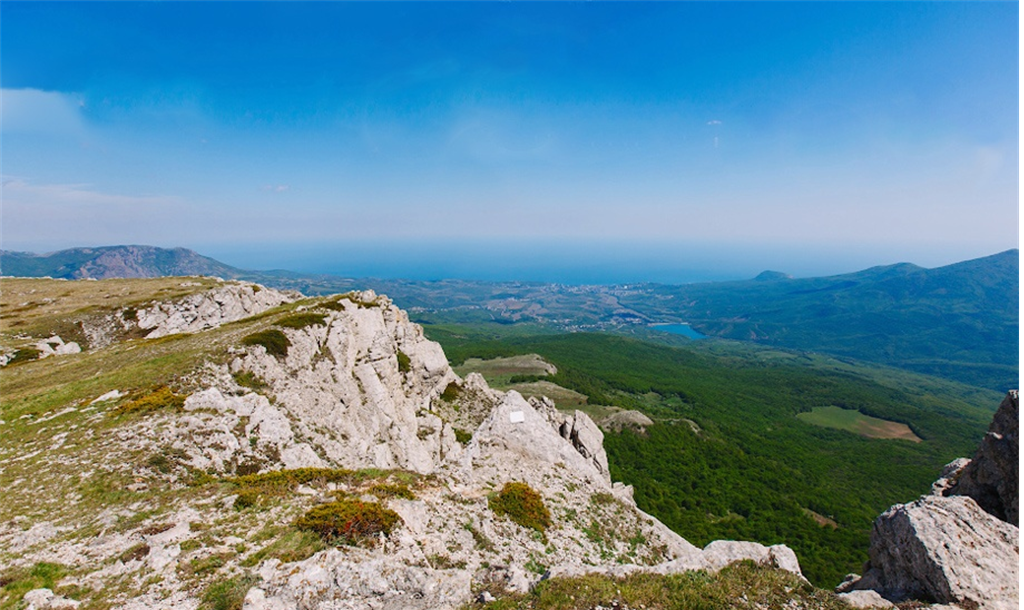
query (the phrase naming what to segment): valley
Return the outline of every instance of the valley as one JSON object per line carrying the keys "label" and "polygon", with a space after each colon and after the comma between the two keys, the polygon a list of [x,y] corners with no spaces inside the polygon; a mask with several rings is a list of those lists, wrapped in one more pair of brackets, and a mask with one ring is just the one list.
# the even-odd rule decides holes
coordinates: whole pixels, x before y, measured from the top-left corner
{"label": "valley", "polygon": [[[871,524],[878,513],[897,501],[924,493],[943,465],[977,445],[1001,395],[912,373],[738,344],[720,343],[710,350],[703,342],[673,347],[604,334],[500,335],[500,326],[425,326],[426,334],[441,343],[457,371],[477,370],[504,387],[528,391],[534,377],[573,393],[560,402],[557,392],[548,393],[560,408],[586,410],[598,423],[619,410],[637,410],[655,422],[638,433],[634,428],[604,429],[612,477],[634,486],[638,504],[697,545],[721,538],[788,544],[797,552],[806,576],[818,585],[837,581],[863,564]],[[822,404],[841,404],[850,424],[839,430],[806,421],[820,416]],[[538,355],[558,370],[553,375],[536,365],[532,377],[509,377],[507,363],[536,361]],[[889,421],[885,436],[905,435],[922,441],[880,437],[876,427],[869,436],[847,429],[881,420]],[[836,527],[824,527],[810,515],[819,515]]]}

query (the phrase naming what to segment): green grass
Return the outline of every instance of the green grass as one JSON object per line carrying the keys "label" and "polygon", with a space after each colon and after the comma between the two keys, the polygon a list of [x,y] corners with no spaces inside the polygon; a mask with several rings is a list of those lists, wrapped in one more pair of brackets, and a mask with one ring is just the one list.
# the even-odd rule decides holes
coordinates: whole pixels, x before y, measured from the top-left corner
{"label": "green grass", "polygon": [[411,371],[411,361],[408,355],[400,350],[399,349],[396,353],[398,366],[398,370],[403,373],[407,373]]}
{"label": "green grass", "polygon": [[597,607],[610,608],[623,607],[653,610],[719,610],[798,607],[825,610],[848,610],[848,606],[829,591],[814,588],[790,573],[757,565],[748,561],[734,564],[715,574],[698,571],[670,575],[636,574],[620,578],[592,575],[570,578],[555,578],[540,582],[530,593],[506,595],[498,591],[499,599],[483,606],[467,604],[462,609],[483,608],[490,610],[590,610]]}
{"label": "green grass", "polygon": [[326,326],[326,317],[324,314],[312,313],[297,313],[281,318],[274,323],[278,326],[293,329],[302,329],[313,326]]}
{"label": "green grass", "polygon": [[247,573],[211,583],[203,592],[201,610],[241,610],[246,594],[251,587],[258,582],[258,578]]}
{"label": "green grass", "polygon": [[68,573],[68,568],[59,564],[42,562],[28,568],[11,569],[0,575],[0,610],[12,610],[19,607],[22,597],[29,591],[40,588],[57,589],[56,583]]}

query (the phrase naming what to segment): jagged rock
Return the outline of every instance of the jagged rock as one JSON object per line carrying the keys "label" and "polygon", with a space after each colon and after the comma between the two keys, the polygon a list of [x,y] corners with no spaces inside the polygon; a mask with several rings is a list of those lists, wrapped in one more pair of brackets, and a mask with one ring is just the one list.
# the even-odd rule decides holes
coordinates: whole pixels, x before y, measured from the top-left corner
{"label": "jagged rock", "polygon": [[956,478],[956,482],[943,492],[946,496],[963,495],[973,498],[982,509],[1002,520],[1019,526],[1019,441],[1018,433],[1019,421],[1018,391],[1010,391],[1000,405],[987,433],[974,457]]}
{"label": "jagged rock", "polygon": [[51,356],[81,353],[82,349],[77,342],[65,342],[59,335],[54,335],[46,339],[36,343],[34,346],[39,352],[39,359]]}
{"label": "jagged rock", "polygon": [[580,454],[591,461],[598,471],[607,475],[609,471],[607,455],[603,447],[603,434],[600,429],[586,413],[576,410],[572,415],[568,415],[556,409],[554,402],[543,396],[538,398],[532,397],[527,401],[562,437],[570,442]]}
{"label": "jagged rock", "polygon": [[[343,310],[327,313],[326,324],[284,330],[291,344],[284,359],[267,354],[261,346],[250,347],[244,356],[231,363],[232,372],[248,371],[269,385],[268,392],[277,398],[275,407],[287,415],[293,434],[304,439],[324,462],[347,468],[402,468],[424,473],[435,471],[443,461],[462,451],[449,425],[434,413],[434,402],[455,377],[440,346],[426,339],[420,326],[410,323],[406,313],[391,304],[390,300],[367,291],[356,296],[360,306],[342,298]],[[398,352],[409,358],[408,371],[400,370]]]}
{"label": "jagged rock", "polygon": [[187,296],[175,301],[158,303],[137,310],[137,327],[150,331],[146,338],[156,338],[176,333],[194,333],[257,314],[295,299],[294,295],[248,283],[228,283],[213,290]]}
{"label": "jagged rock", "polygon": [[889,600],[898,602],[910,599],[930,599],[938,602],[964,604],[995,610],[1016,608],[1018,597],[1018,528],[996,518],[981,509],[973,499],[965,496],[925,496],[913,503],[893,506],[876,520],[871,536],[868,570],[850,589],[857,590],[873,589]]}
{"label": "jagged rock", "polygon": [[971,461],[969,458],[958,458],[944,466],[939,478],[932,484],[931,495],[945,495],[945,492],[955,484],[957,478],[963,470]]}

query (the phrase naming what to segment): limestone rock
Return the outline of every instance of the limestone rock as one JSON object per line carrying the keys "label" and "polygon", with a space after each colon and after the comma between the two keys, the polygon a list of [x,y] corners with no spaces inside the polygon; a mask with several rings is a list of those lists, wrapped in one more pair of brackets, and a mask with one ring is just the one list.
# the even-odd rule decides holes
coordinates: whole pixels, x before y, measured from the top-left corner
{"label": "limestone rock", "polygon": [[965,604],[997,610],[1017,608],[1018,592],[1018,528],[996,518],[981,509],[973,499],[963,496],[926,496],[910,504],[893,506],[876,520],[872,533],[867,573],[851,587],[855,590],[873,589],[891,601],[914,599],[931,599],[939,602]]}
{"label": "limestone rock", "polygon": [[718,540],[710,543],[703,549],[702,556],[711,570],[718,570],[736,561],[747,560],[752,560],[760,564],[764,564],[795,573],[802,576],[798,560],[794,552],[785,545],[776,545],[768,547],[755,542]]}
{"label": "limestone rock", "polygon": [[858,590],[839,594],[838,597],[854,608],[891,608],[895,605],[884,598],[876,592],[872,590]]}
{"label": "limestone rock", "polygon": [[25,610],[67,610],[78,608],[80,604],[78,601],[57,595],[50,589],[42,588],[28,591],[22,599]]}
{"label": "limestone rock", "polygon": [[600,421],[600,426],[604,429],[618,432],[624,429],[630,429],[640,433],[644,433],[647,427],[651,426],[655,423],[651,419],[639,411],[631,410],[627,410],[614,413],[606,417]]}
{"label": "limestone rock", "polygon": [[194,333],[257,314],[295,299],[294,295],[248,283],[228,283],[211,291],[190,295],[176,301],[156,303],[149,307],[136,310],[138,327],[149,331],[146,338],[156,338],[177,333]]}
{"label": "limestone rock", "polygon": [[958,476],[955,483],[943,495],[964,495],[973,498],[982,509],[1002,520],[1019,526],[1019,404],[1017,391],[1010,391],[1000,405],[987,433],[974,457]]}

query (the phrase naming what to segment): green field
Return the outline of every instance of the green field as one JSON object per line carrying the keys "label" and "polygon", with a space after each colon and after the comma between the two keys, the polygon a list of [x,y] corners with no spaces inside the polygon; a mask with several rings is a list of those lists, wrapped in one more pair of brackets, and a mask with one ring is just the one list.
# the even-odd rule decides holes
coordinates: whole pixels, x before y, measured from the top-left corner
{"label": "green field", "polygon": [[923,441],[905,424],[883,420],[865,415],[856,410],[844,409],[834,406],[826,406],[813,408],[811,411],[797,414],[796,418],[813,425],[848,431],[863,436],[871,438],[908,440],[914,442]]}

